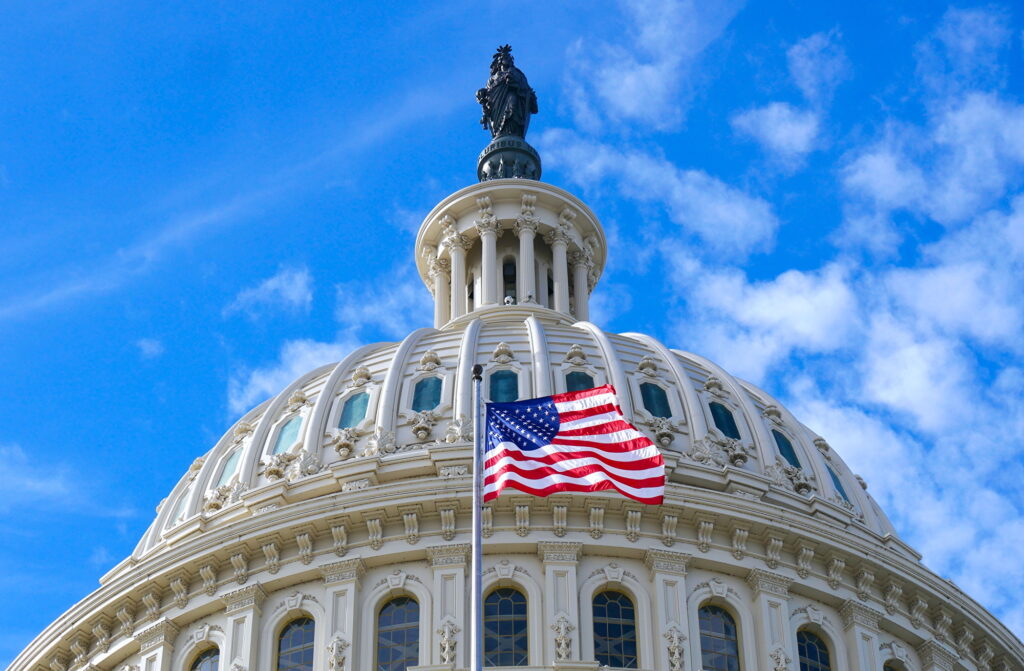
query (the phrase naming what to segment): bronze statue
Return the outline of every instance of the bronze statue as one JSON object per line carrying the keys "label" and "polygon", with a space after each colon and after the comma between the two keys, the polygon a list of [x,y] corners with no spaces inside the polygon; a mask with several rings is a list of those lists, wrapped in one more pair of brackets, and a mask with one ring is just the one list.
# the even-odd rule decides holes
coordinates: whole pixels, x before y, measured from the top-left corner
{"label": "bronze statue", "polygon": [[509,45],[499,46],[493,57],[490,69],[490,76],[485,87],[477,91],[477,99],[483,110],[481,123],[495,138],[508,135],[525,138],[531,115],[538,112],[536,93],[528,84],[526,76],[515,66]]}

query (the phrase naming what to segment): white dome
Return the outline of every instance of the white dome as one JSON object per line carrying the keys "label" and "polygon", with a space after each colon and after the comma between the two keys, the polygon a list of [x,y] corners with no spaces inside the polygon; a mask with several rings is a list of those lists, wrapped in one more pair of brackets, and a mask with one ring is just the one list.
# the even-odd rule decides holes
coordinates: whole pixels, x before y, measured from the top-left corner
{"label": "white dome", "polygon": [[517,591],[525,608],[522,658],[531,670],[597,670],[593,606],[598,596],[614,590],[634,611],[636,668],[663,671],[702,668],[700,619],[711,607],[734,620],[736,656],[743,669],[797,669],[798,636],[814,635],[838,671],[894,669],[931,671],[1019,669],[1024,662],[1022,644],[980,605],[920,564],[920,556],[900,541],[860,480],[827,445],[768,394],[699,357],[636,333],[608,334],[586,320],[589,296],[607,255],[599,221],[582,202],[561,190],[532,180],[496,179],[461,190],[443,201],[427,218],[417,238],[418,269],[435,296],[435,327],[418,329],[399,343],[367,344],[340,362],[310,372],[246,415],[180,479],[134,553],[101,579],[101,587],[55,621],[12,663],[11,671],[190,671],[198,656],[216,649],[224,667],[239,671],[275,669],[282,632],[299,622],[309,638],[310,668],[346,671],[370,668],[376,659],[382,609],[399,599],[416,611],[416,671],[458,670],[467,667],[467,563],[471,506],[471,367],[484,364],[484,388],[523,399],[565,391],[568,385],[615,385],[624,414],[661,446],[668,475],[663,506],[644,506],[610,492],[537,498],[508,491],[484,508],[484,587]]}

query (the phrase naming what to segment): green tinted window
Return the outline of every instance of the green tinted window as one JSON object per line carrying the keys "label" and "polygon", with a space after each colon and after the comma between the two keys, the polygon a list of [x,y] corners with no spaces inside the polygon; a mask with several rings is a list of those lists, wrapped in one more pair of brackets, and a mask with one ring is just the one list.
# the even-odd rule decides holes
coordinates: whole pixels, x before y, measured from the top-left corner
{"label": "green tinted window", "polygon": [[594,380],[589,374],[582,372],[571,372],[566,375],[566,388],[568,392],[590,389],[594,387]]}
{"label": "green tinted window", "polygon": [[651,383],[642,383],[640,386],[641,394],[645,409],[652,415],[656,417],[668,418],[672,415],[666,392],[660,387]]}
{"label": "green tinted window", "polygon": [[801,468],[801,465],[796,454],[793,446],[790,440],[783,434],[773,429],[772,433],[778,448],[780,455],[792,466],[796,468]]}
{"label": "green tinted window", "polygon": [[851,502],[842,484],[837,475],[830,466],[825,465],[828,471],[832,481],[835,487],[844,500]]}
{"label": "green tinted window", "polygon": [[225,485],[234,474],[237,468],[239,458],[242,450],[239,448],[234,451],[226,460],[217,483],[218,487]]}
{"label": "green tinted window", "polygon": [[345,403],[343,407],[339,424],[339,428],[353,428],[365,418],[368,404],[369,395],[364,391],[349,398]]}
{"label": "green tinted window", "polygon": [[280,430],[273,452],[275,454],[284,452],[297,442],[302,422],[301,417],[296,416],[289,420]]}
{"label": "green tinted window", "polygon": [[722,404],[712,401],[709,405],[715,425],[719,431],[727,437],[739,440],[740,436],[738,429],[733,416],[730,410]]}
{"label": "green tinted window", "polygon": [[441,398],[442,382],[441,378],[431,377],[419,381],[415,384],[412,406],[412,410],[417,412],[429,410],[436,408],[440,403]]}
{"label": "green tinted window", "polygon": [[491,374],[489,383],[490,389],[490,400],[493,402],[510,402],[518,399],[518,375],[515,371],[501,370]]}

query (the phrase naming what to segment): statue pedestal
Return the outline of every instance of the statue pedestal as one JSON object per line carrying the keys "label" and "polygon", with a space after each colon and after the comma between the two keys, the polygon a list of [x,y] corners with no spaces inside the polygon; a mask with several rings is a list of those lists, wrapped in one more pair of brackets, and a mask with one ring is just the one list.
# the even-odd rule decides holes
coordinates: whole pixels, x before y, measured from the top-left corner
{"label": "statue pedestal", "polygon": [[493,179],[516,178],[539,180],[541,173],[541,162],[540,157],[536,150],[522,138],[514,135],[504,135],[493,139],[491,143],[481,152],[478,161],[478,178],[481,182]]}

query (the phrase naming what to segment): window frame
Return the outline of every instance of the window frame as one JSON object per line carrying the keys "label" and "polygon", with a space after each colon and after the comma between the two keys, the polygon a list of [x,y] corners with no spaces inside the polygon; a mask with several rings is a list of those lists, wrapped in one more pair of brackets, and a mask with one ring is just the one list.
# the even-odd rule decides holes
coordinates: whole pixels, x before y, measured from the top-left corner
{"label": "window frame", "polygon": [[373,671],[378,671],[380,667],[380,636],[381,628],[380,619],[385,608],[399,599],[405,599],[417,605],[415,627],[408,627],[417,631],[416,648],[416,660],[405,668],[421,665],[422,643],[422,634],[423,620],[422,614],[423,606],[414,595],[403,594],[391,595],[380,602],[375,610],[373,633]]}
{"label": "window frame", "polygon": [[[609,668],[622,669],[640,669],[641,647],[639,627],[639,610],[636,599],[625,589],[606,584],[601,586],[591,595],[589,604],[591,608],[590,630],[592,634],[594,660],[601,665],[602,661],[597,659],[597,647],[598,635],[596,630],[598,621],[597,615],[594,611],[596,607],[596,601],[599,596],[610,593],[618,594],[627,599],[631,606],[633,615],[632,620],[634,653],[632,665],[622,666],[613,666],[606,664]],[[604,637],[610,639],[613,637]]]}
{"label": "window frame", "polygon": [[[272,640],[273,660],[273,671],[282,671],[280,658],[281,652],[281,640],[287,628],[297,621],[305,619],[311,621],[313,626],[311,640],[308,644],[313,653],[313,658],[311,662],[311,671],[316,671],[318,658],[318,633],[317,619],[310,613],[303,611],[287,613],[274,629],[274,635]],[[307,647],[303,644],[302,648]]]}
{"label": "window frame", "polygon": [[[744,435],[744,431],[740,426],[746,422],[737,422],[736,417],[738,409],[724,399],[723,398],[711,396],[706,398],[705,407],[710,419],[707,427],[716,431],[724,437],[741,441],[745,440]],[[712,407],[715,404],[721,406],[730,413],[736,432],[740,437],[734,438],[718,427]]]}
{"label": "window frame", "polygon": [[[526,391],[524,388],[526,383],[520,365],[504,364],[493,368],[487,372],[483,391],[484,391],[485,400],[491,402],[513,402],[527,398]],[[496,401],[491,395],[491,381],[495,374],[502,372],[511,372],[516,375],[517,387],[517,397],[511,401]]]}
{"label": "window frame", "polygon": [[[830,644],[827,636],[824,636],[815,629],[805,626],[801,626],[796,630],[795,635],[796,650],[797,663],[799,671],[835,671],[835,666],[833,662],[835,655],[833,648]],[[812,668],[805,666],[804,662],[801,658],[800,649],[800,634],[813,636],[824,650],[827,657],[828,664],[824,667],[818,662],[814,662],[817,668]]]}
{"label": "window frame", "polygon": [[704,599],[697,606],[695,610],[693,624],[697,640],[696,658],[699,662],[699,667],[704,669],[703,656],[703,645],[702,641],[703,633],[700,622],[700,614],[703,609],[711,607],[719,609],[729,616],[736,631],[735,642],[736,655],[739,671],[744,670],[743,630],[738,612],[731,604],[725,603],[717,599]]}
{"label": "window frame", "polygon": [[368,382],[360,386],[349,386],[339,390],[336,394],[329,414],[327,426],[328,429],[339,429],[341,419],[345,403],[350,399],[360,393],[368,393],[366,414],[353,428],[358,432],[366,432],[375,421],[380,391],[380,385],[373,382]]}
{"label": "window frame", "polygon": [[[301,446],[304,442],[305,433],[307,429],[307,418],[306,413],[300,411],[285,414],[275,423],[270,433],[270,440],[267,442],[266,455],[285,454],[293,451],[297,446]],[[291,424],[294,420],[299,420],[299,426],[296,435],[296,439],[279,451],[277,450],[279,441],[285,428]]]}
{"label": "window frame", "polygon": [[[527,589],[517,584],[509,584],[499,583],[488,587],[484,592],[482,600],[482,621],[484,625],[482,635],[482,644],[483,668],[492,668],[527,667],[531,666],[531,656],[534,644],[531,628],[531,601]],[[516,664],[488,665],[486,655],[488,635],[486,625],[487,620],[486,609],[486,604],[489,597],[502,590],[509,590],[518,593],[524,600],[524,634],[526,642],[526,647],[522,664]],[[514,649],[513,655],[517,654]]]}

